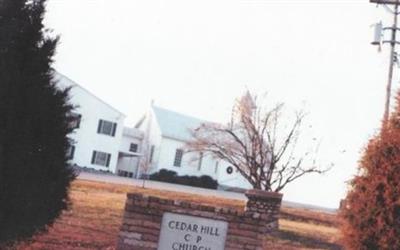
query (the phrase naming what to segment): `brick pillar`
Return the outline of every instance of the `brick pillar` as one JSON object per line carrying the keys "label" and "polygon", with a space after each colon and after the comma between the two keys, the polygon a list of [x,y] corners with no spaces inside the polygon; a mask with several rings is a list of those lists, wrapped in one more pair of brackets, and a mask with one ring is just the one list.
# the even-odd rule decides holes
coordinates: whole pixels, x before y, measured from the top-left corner
{"label": "brick pillar", "polygon": [[279,193],[273,192],[269,192],[261,190],[251,189],[253,190],[248,190],[245,194],[248,199],[246,206],[246,213],[250,215],[256,219],[260,219],[263,228],[260,232],[267,233],[275,231],[279,228],[279,223],[278,223],[281,204],[283,195]]}

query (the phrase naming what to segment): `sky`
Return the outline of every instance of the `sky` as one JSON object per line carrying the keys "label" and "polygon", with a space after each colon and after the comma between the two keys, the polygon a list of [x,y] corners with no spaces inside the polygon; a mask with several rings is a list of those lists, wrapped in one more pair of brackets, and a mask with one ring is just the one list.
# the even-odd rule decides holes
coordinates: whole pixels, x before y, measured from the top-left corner
{"label": "sky", "polygon": [[[373,29],[371,25],[381,20],[387,25],[391,25],[391,14],[382,8],[363,0],[183,0],[49,0],[45,23],[60,39],[54,65],[56,69],[127,115],[127,125],[132,126],[148,108],[152,100],[159,106],[208,120],[225,123],[229,118],[233,101],[247,89],[256,94],[268,93],[267,98],[272,103],[284,101],[288,115],[299,109],[307,111],[307,124],[312,126],[306,137],[318,138],[321,143],[318,157],[322,167],[334,162],[334,167],[324,175],[309,175],[289,185],[283,192],[286,200],[334,208],[338,207],[340,199],[345,197],[347,186],[346,182],[357,172],[358,161],[364,147],[370,138],[378,131],[383,112],[389,58],[386,44],[379,53],[377,47],[370,44],[373,37]],[[395,71],[394,90],[398,85],[398,75]],[[308,148],[307,141],[300,148]]]}

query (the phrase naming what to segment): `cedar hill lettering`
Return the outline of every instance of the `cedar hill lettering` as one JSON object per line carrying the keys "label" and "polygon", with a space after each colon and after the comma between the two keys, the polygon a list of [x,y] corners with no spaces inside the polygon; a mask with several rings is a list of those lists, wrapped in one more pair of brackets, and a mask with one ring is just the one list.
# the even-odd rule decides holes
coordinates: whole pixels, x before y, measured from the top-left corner
{"label": "cedar hill lettering", "polygon": [[173,220],[168,223],[168,227],[172,230],[177,230],[195,233],[202,234],[219,237],[220,235],[217,227],[208,226],[195,224],[187,223]]}
{"label": "cedar hill lettering", "polygon": [[[187,232],[184,236],[184,242],[174,242],[172,245],[172,250],[211,250],[211,247],[202,246],[201,244],[202,236],[198,235],[198,234],[213,236],[218,237],[220,236],[219,232],[217,227],[208,226],[195,224],[172,220],[168,222],[168,227],[172,230]],[[197,235],[192,235],[196,233]]]}
{"label": "cedar hill lettering", "polygon": [[211,219],[172,213],[166,212],[163,216],[158,246],[158,250],[223,250],[225,243],[228,226],[228,222]]}

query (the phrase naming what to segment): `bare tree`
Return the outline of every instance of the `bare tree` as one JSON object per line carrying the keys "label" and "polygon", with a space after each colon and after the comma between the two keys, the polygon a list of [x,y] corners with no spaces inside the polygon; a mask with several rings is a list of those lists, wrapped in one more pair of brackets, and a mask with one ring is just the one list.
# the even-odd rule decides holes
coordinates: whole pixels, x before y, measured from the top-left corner
{"label": "bare tree", "polygon": [[137,177],[141,178],[142,180],[142,188],[145,188],[145,182],[148,178],[148,175],[151,167],[151,163],[149,157],[149,149],[148,145],[144,143],[142,146],[143,146],[142,153],[141,159],[140,157],[138,167],[137,173]]}
{"label": "bare tree", "polygon": [[223,160],[229,163],[256,189],[278,192],[282,190],[286,185],[303,176],[310,173],[322,173],[328,171],[330,167],[322,169],[316,165],[315,155],[317,154],[318,145],[299,155],[296,149],[300,136],[301,126],[305,116],[304,111],[296,112],[294,118],[289,122],[289,126],[285,125],[282,115],[284,104],[276,104],[272,109],[267,109],[267,106],[258,103],[257,97],[247,92],[237,100],[233,108],[232,113],[231,122],[226,125],[211,123],[205,123],[191,132],[194,139],[186,144],[188,151],[199,151],[211,155],[215,158]]}
{"label": "bare tree", "polygon": [[145,131],[141,145],[141,156],[139,159],[137,174],[136,178],[142,178],[142,188],[145,188],[145,182],[147,178],[148,180],[148,175],[152,166],[151,162],[154,152],[154,146],[150,145],[150,134],[151,128],[152,118],[149,114],[149,120],[145,126],[146,131]]}

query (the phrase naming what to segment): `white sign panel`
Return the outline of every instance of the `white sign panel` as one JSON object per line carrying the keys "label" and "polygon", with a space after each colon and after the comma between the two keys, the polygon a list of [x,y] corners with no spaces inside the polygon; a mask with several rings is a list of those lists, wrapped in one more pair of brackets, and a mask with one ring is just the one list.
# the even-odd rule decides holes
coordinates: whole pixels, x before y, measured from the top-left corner
{"label": "white sign panel", "polygon": [[171,213],[164,213],[161,228],[160,236],[158,246],[158,250],[224,250],[225,243],[228,227],[228,223],[224,221],[215,220],[198,217],[184,215]]}

